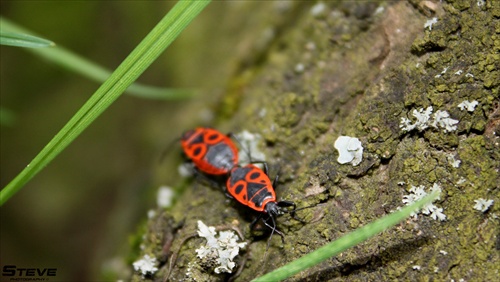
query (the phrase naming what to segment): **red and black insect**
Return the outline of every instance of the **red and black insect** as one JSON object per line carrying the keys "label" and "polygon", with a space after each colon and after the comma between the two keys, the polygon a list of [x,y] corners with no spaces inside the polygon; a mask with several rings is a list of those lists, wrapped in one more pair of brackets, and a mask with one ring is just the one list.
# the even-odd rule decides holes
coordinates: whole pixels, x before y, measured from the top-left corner
{"label": "red and black insect", "polygon": [[[251,227],[262,218],[265,225],[272,229],[271,237],[274,232],[280,235],[284,244],[284,236],[282,232],[276,229],[276,217],[285,213],[290,213],[293,218],[302,222],[303,221],[295,217],[296,205],[293,201],[276,201],[276,195],[273,187],[276,187],[278,175],[272,183],[267,173],[267,166],[264,162],[264,170],[252,164],[247,165],[243,167],[235,167],[231,170],[230,175],[227,181],[226,187],[228,194],[242,204],[256,211],[260,212],[259,216],[251,223]],[[286,207],[294,207],[290,210],[284,208]],[[271,224],[267,223],[271,219]]]}
{"label": "red and black insect", "polygon": [[232,168],[238,165],[238,151],[230,136],[224,134],[212,128],[199,127],[195,129],[185,132],[181,139],[181,144],[185,154],[193,163],[198,170],[209,175],[219,176],[228,174]]}

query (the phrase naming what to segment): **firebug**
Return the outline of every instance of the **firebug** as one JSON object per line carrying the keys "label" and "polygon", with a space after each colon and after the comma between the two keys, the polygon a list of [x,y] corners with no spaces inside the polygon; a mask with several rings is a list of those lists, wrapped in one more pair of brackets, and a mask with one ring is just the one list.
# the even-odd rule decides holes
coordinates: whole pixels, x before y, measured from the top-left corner
{"label": "firebug", "polygon": [[233,167],[238,166],[238,151],[230,136],[224,134],[212,128],[199,127],[184,133],[181,139],[181,145],[185,154],[193,163],[196,169],[206,174],[217,176],[227,175]]}
{"label": "firebug", "polygon": [[[242,204],[256,211],[260,212],[259,216],[252,222],[251,227],[259,220],[263,219],[264,224],[272,230],[271,237],[274,232],[280,235],[284,244],[284,236],[282,232],[276,229],[276,217],[285,213],[290,213],[292,217],[302,222],[303,221],[295,217],[296,205],[293,201],[276,201],[276,195],[274,190],[278,177],[278,175],[272,183],[267,173],[267,166],[264,162],[264,170],[252,164],[247,165],[243,167],[234,167],[231,171],[228,179],[226,185],[227,192],[229,196],[235,199]],[[292,207],[292,210],[284,209],[286,207]],[[271,223],[267,223],[270,219]]]}

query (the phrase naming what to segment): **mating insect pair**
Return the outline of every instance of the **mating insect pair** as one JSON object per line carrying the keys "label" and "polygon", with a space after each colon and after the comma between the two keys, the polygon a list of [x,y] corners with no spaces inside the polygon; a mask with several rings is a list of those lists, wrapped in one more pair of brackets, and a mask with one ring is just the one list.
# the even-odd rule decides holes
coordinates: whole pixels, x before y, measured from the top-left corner
{"label": "mating insect pair", "polygon": [[[276,229],[276,217],[284,213],[290,213],[292,217],[300,221],[295,215],[296,207],[295,203],[290,201],[276,201],[276,196],[274,188],[278,179],[278,175],[272,183],[267,172],[267,164],[264,162],[264,171],[252,163],[242,167],[238,165],[238,151],[235,145],[231,139],[231,135],[225,135],[214,129],[201,127],[185,132],[181,139],[181,144],[185,154],[193,163],[197,170],[210,176],[227,176],[226,187],[226,192],[230,197],[235,199],[240,203],[256,211],[260,212],[259,216],[252,222],[251,227],[261,219],[263,219],[264,224],[272,230],[271,236],[275,232],[281,236],[283,243],[284,237],[283,233]],[[284,209],[286,207],[292,207],[292,210]]]}

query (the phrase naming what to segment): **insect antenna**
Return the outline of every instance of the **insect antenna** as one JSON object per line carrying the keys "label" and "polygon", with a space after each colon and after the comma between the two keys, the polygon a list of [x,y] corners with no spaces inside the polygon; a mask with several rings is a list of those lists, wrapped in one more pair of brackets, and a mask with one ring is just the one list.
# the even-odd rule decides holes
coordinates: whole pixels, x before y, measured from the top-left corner
{"label": "insect antenna", "polygon": [[[274,216],[269,216],[267,219],[263,220],[264,224],[272,230],[269,239],[268,239],[266,251],[269,248],[271,239],[274,233],[278,234],[281,238],[283,246],[285,243],[284,234],[276,228],[276,224],[275,221]],[[267,221],[270,217],[271,219],[273,224],[272,226],[267,223]]]}
{"label": "insect antenna", "polygon": [[[298,208],[295,207],[295,204],[293,204],[293,208],[292,210],[282,209],[281,211],[284,213],[289,213],[292,218],[302,223],[306,223],[304,220],[298,217],[297,218],[296,212],[302,210],[314,207],[317,205],[312,205],[304,207]],[[285,201],[281,201],[283,202],[277,202],[280,203],[283,207],[288,206],[292,206],[288,204],[292,202]]]}
{"label": "insect antenna", "polygon": [[179,142],[181,139],[181,137],[178,137],[169,142],[169,143],[162,151],[158,160],[158,163],[162,163],[169,152],[171,152],[171,150],[170,150],[174,144]]}

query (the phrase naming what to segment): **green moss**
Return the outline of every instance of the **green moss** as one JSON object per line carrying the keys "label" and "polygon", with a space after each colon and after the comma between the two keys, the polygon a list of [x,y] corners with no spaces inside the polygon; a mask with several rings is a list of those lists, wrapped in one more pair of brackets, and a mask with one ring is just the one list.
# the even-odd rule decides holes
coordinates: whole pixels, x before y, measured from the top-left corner
{"label": "green moss", "polygon": [[495,169],[495,164],[489,158],[477,159],[477,155],[488,155],[485,145],[486,141],[483,136],[475,136],[468,138],[462,142],[458,152],[463,164],[463,174],[466,179],[469,180],[473,186],[480,185],[485,188],[492,188],[496,186],[497,178],[497,173]]}
{"label": "green moss", "polygon": [[306,105],[306,99],[302,96],[300,96],[295,93],[283,93],[282,97],[279,101],[280,108],[279,106],[275,112],[276,114],[275,119],[278,125],[284,127],[292,127],[296,125],[303,113],[303,110]]}
{"label": "green moss", "polygon": [[449,2],[451,3],[451,4],[454,8],[459,10],[462,11],[467,9],[470,8],[471,2],[472,1],[464,0],[454,0]]}
{"label": "green moss", "polygon": [[250,81],[253,76],[253,71],[247,71],[232,79],[229,84],[228,88],[221,102],[215,111],[218,113],[217,119],[226,120],[231,118],[238,110],[244,95],[244,91],[246,84]]}
{"label": "green moss", "polygon": [[440,92],[446,92],[444,91],[448,92],[449,90],[448,86],[445,84],[441,84],[436,86],[436,90]]}
{"label": "green moss", "polygon": [[139,225],[135,234],[131,234],[128,239],[130,250],[131,250],[129,254],[126,259],[126,263],[131,265],[138,258],[139,258],[141,250],[140,251],[140,246],[143,241],[143,237],[147,230],[147,226],[145,221]]}
{"label": "green moss", "polygon": [[[500,74],[500,72],[496,71],[491,71],[493,72],[490,72],[484,76],[484,80],[483,84],[485,88],[490,89],[494,87],[498,87],[500,83],[500,78],[499,80]],[[496,94],[499,92],[495,92]],[[496,91],[498,91],[497,89]]]}
{"label": "green moss", "polygon": [[441,36],[442,37],[435,37],[437,36],[432,37],[428,35],[424,36],[425,37],[415,39],[412,46],[411,47],[412,52],[416,54],[423,54],[429,52],[429,51],[438,50],[444,49],[446,46],[446,42],[445,37]]}

